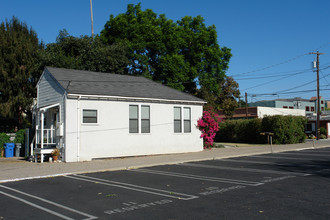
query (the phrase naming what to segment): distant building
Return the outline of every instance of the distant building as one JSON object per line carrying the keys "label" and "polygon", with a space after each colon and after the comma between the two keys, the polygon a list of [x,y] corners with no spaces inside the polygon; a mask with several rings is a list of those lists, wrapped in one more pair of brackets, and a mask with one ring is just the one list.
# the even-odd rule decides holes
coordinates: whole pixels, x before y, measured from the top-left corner
{"label": "distant building", "polygon": [[[309,115],[308,117],[307,115],[308,122],[305,127],[305,133],[310,134],[314,134],[316,137],[317,117],[316,115]],[[326,128],[327,131],[326,136],[328,139],[330,136],[330,111],[325,111],[321,113],[320,118],[320,127]]]}
{"label": "distant building", "polygon": [[[301,109],[286,109],[280,108],[264,107],[256,106],[258,107],[238,108],[236,109],[231,119],[243,119],[262,118],[266,116],[281,115],[303,116],[305,116],[305,110]],[[226,117],[223,110],[219,110],[219,116],[222,118],[226,118]]]}
{"label": "distant building", "polygon": [[[303,99],[299,97],[295,97],[297,98],[289,99],[284,99],[268,100],[255,102],[253,103],[248,103],[249,107],[257,107],[255,106],[262,107],[271,107],[275,108],[292,109],[300,109],[305,110],[306,114],[307,115],[311,114],[316,113],[317,107],[317,102],[316,97],[312,97],[311,99]],[[325,111],[325,101],[323,97],[320,97],[320,109],[321,111]]]}
{"label": "distant building", "polygon": [[329,109],[330,107],[330,101],[325,101],[325,105],[326,109]]}

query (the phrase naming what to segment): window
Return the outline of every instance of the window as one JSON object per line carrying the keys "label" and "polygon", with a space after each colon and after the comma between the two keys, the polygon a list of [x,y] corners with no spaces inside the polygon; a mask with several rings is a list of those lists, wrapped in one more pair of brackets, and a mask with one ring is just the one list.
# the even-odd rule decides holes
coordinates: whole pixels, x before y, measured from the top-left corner
{"label": "window", "polygon": [[305,109],[305,111],[310,111],[310,107],[308,106],[306,106]]}
{"label": "window", "polygon": [[129,108],[129,133],[138,133],[139,131],[138,114],[139,113],[138,110],[138,105],[130,105]]}
{"label": "window", "polygon": [[83,113],[83,123],[97,123],[97,110],[85,110],[84,108]]}
{"label": "window", "polygon": [[321,104],[324,104],[324,102],[325,101],[321,100]]}
{"label": "window", "polygon": [[150,133],[150,106],[144,105],[130,105],[129,108],[129,133]]}
{"label": "window", "polygon": [[288,108],[288,106],[283,106],[283,108]]}
{"label": "window", "polygon": [[180,133],[182,132],[181,119],[181,107],[174,107],[174,132],[176,133]]}
{"label": "window", "polygon": [[141,133],[150,133],[150,106],[143,106],[142,104],[141,109]]}
{"label": "window", "polygon": [[294,107],[290,106],[289,105],[289,109],[294,109]]}
{"label": "window", "polygon": [[315,110],[315,109],[312,105],[311,107],[311,111],[314,112]]}
{"label": "window", "polygon": [[187,133],[191,132],[191,111],[189,107],[184,107],[184,132]]}
{"label": "window", "polygon": [[321,107],[321,111],[324,111],[324,107]]}
{"label": "window", "polygon": [[[191,108],[189,107],[174,107],[174,132],[177,133],[182,133],[182,128],[184,133],[190,133],[191,131]],[[183,108],[183,113],[182,111]],[[183,128],[182,126],[183,124]]]}

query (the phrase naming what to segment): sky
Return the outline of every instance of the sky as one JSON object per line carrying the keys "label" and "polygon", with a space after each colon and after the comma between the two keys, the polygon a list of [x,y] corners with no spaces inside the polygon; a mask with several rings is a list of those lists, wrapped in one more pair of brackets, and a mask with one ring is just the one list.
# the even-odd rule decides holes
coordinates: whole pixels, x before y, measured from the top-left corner
{"label": "sky", "polygon": [[[141,3],[142,10],[151,9],[158,14],[165,14],[167,18],[176,21],[185,16],[196,16],[201,15],[205,20],[206,25],[215,25],[218,33],[218,42],[221,47],[231,47],[232,57],[229,64],[229,68],[226,74],[232,77],[238,82],[242,97],[247,93],[249,102],[272,99],[301,97],[307,99],[316,96],[316,73],[312,68],[312,62],[316,60],[316,56],[308,53],[318,51],[325,54],[320,55],[320,93],[326,100],[330,100],[330,0],[324,0],[197,0],[136,0],[93,0],[93,7],[94,33],[99,34],[112,13],[115,16],[126,11],[127,5]],[[55,42],[60,30],[66,29],[72,36],[91,35],[90,0],[84,0],[0,0],[0,22],[10,19],[14,16],[35,30],[40,40],[47,44]]]}

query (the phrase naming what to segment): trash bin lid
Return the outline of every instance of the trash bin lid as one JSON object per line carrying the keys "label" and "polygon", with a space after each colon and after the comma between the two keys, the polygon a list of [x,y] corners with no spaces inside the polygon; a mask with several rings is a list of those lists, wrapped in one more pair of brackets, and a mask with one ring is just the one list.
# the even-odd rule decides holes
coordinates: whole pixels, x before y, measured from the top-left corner
{"label": "trash bin lid", "polygon": [[15,146],[15,144],[13,143],[5,143],[4,148],[14,148]]}

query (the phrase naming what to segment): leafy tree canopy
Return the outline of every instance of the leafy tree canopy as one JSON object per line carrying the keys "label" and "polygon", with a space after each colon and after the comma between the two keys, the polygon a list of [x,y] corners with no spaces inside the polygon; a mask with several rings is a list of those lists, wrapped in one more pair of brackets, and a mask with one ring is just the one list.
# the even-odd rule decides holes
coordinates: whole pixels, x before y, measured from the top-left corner
{"label": "leafy tree canopy", "polygon": [[14,126],[23,127],[25,122],[23,115],[26,114],[31,115],[31,110],[32,99],[36,93],[35,86],[40,76],[42,69],[41,71],[39,52],[40,46],[36,32],[30,28],[24,23],[20,22],[17,18],[13,17],[10,21],[5,21],[0,24],[0,118],[5,118],[9,121],[14,122]]}
{"label": "leafy tree canopy", "polygon": [[126,46],[122,44],[118,43],[111,45],[107,45],[102,42],[98,35],[94,38],[87,36],[76,37],[70,36],[65,29],[60,31],[55,43],[49,43],[43,51],[43,64],[47,66],[52,66],[61,68],[76,69],[86,70],[100,72],[108,72],[122,74],[126,74],[126,67],[129,63]]}
{"label": "leafy tree canopy", "polygon": [[[128,73],[145,76],[171,87],[194,95],[198,95],[208,101],[217,108],[220,108],[219,102],[224,98],[220,96],[227,85],[231,85],[225,78],[225,72],[228,68],[228,64],[231,57],[230,49],[226,47],[220,47],[217,41],[217,34],[215,26],[205,26],[204,19],[200,16],[194,17],[186,16],[176,22],[166,18],[163,14],[159,16],[150,9],[142,10],[140,4],[135,5],[129,4],[126,13],[120,14],[116,16],[111,15],[104,28],[101,32],[101,37],[107,44],[120,43],[125,44],[129,49],[129,54],[130,64],[128,67]],[[229,97],[226,95],[233,93],[226,93],[225,97]],[[231,78],[230,82],[234,82]]]}

